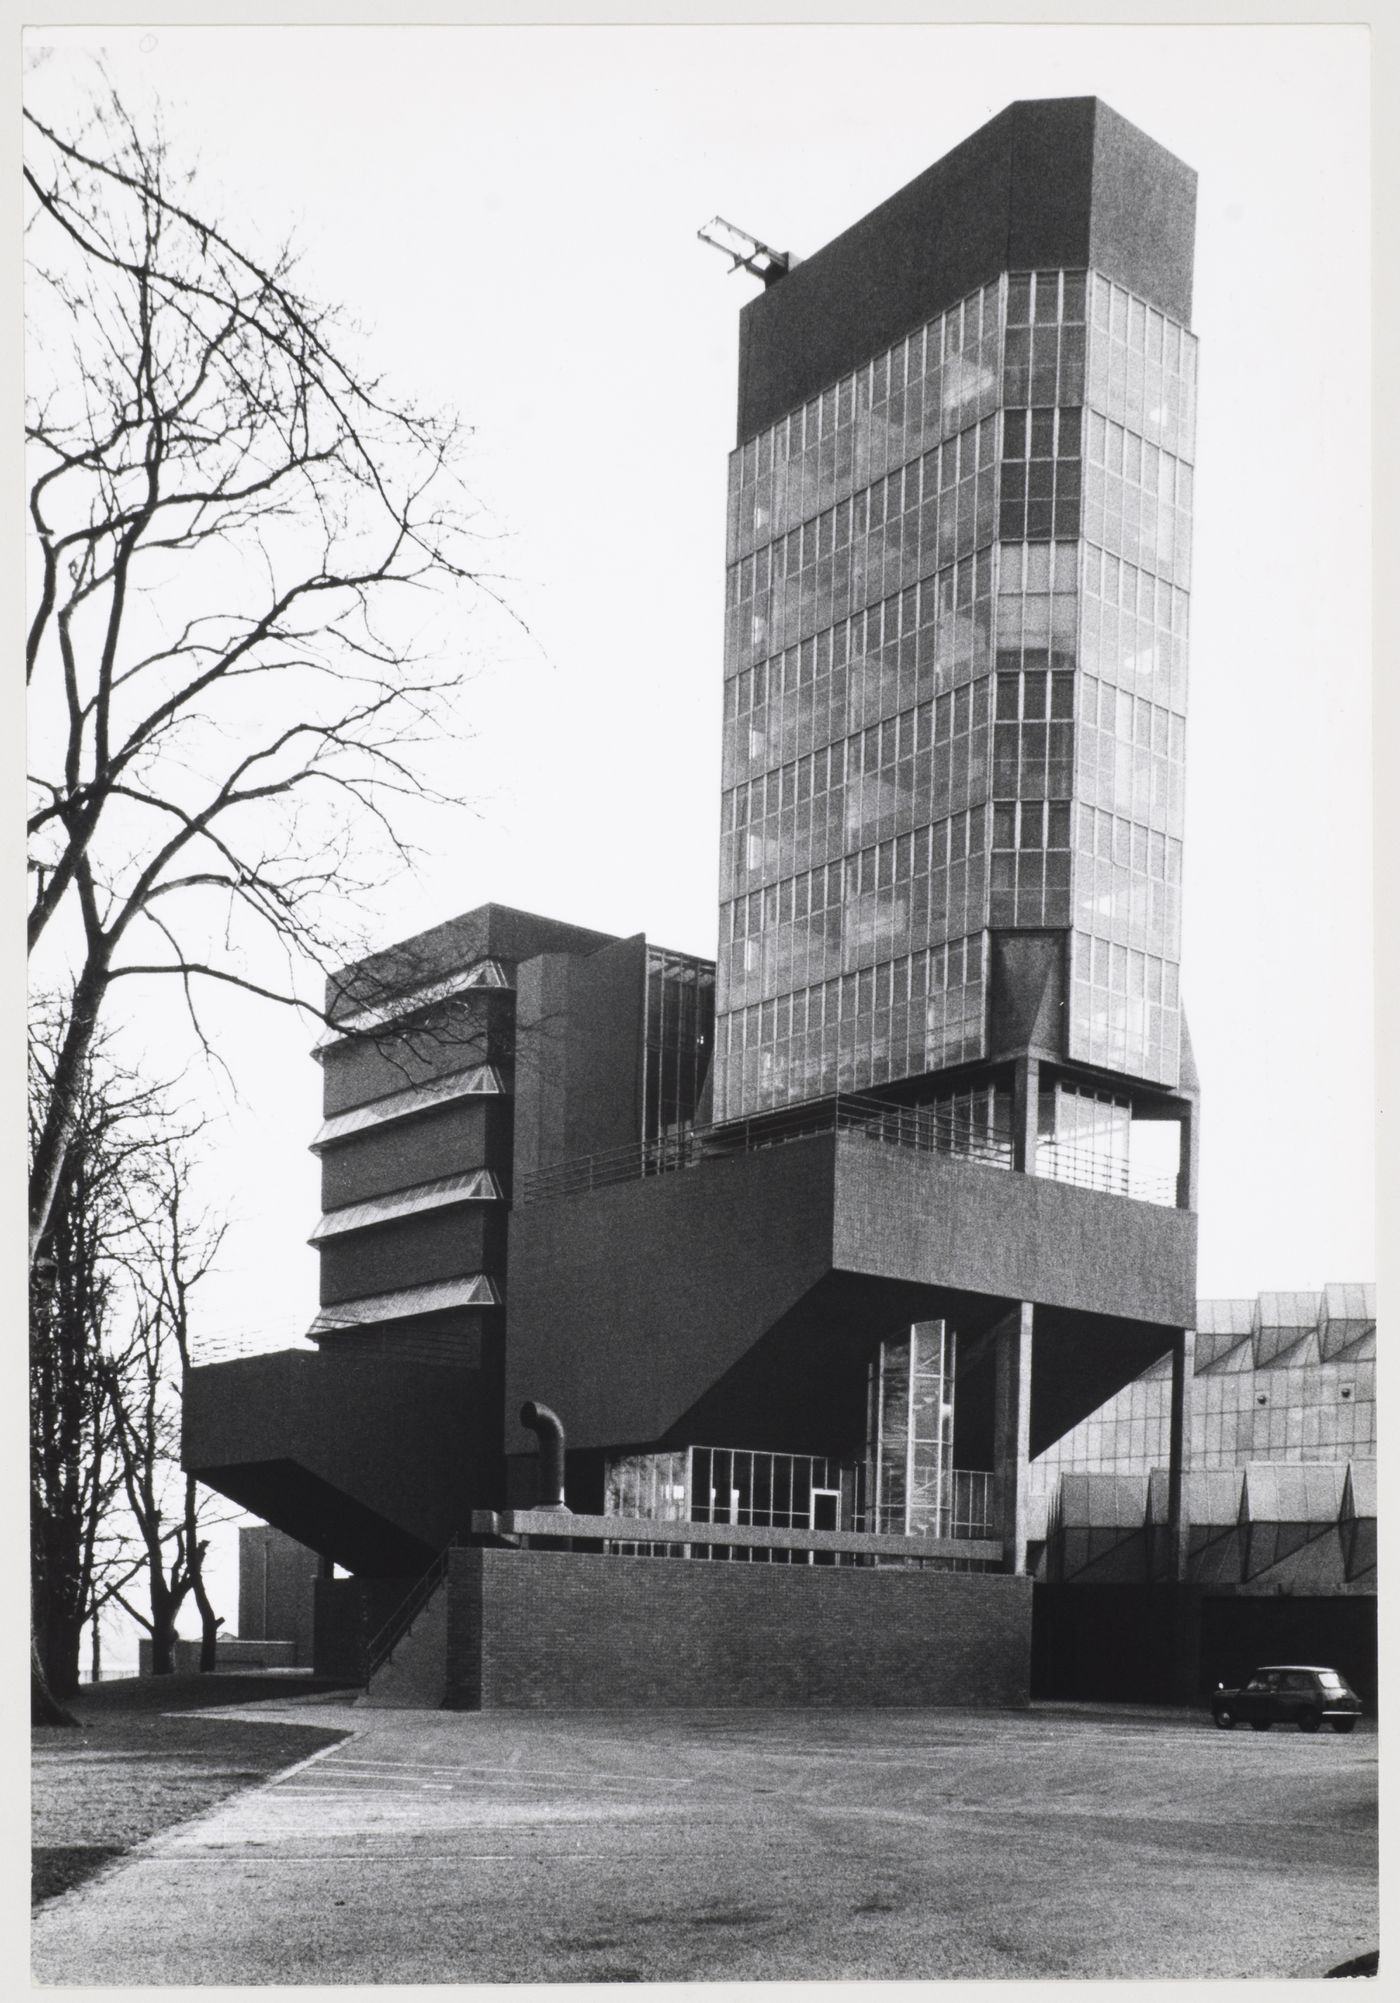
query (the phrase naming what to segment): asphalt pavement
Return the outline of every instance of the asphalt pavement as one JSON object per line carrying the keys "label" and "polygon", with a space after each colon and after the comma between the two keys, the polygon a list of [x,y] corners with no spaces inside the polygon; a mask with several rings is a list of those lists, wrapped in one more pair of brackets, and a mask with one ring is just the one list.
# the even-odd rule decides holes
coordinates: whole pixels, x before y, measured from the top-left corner
{"label": "asphalt pavement", "polygon": [[353,1738],[147,1843],[105,1874],[39,1912],[34,1929],[34,1980],[47,1984],[415,1983],[866,1978],[1244,1978],[1316,1976],[1377,1945],[1376,1733],[1369,1725],[1355,1735],[1217,1732],[1200,1716],[1043,1707],[1017,1714],[926,1710],[641,1713],[395,1712],[301,1701],[237,1714],[353,1728]]}

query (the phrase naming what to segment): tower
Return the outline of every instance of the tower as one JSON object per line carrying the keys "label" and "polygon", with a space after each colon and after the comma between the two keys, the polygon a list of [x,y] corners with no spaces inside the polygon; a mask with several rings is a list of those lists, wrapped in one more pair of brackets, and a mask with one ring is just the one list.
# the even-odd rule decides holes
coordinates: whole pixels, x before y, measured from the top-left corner
{"label": "tower", "polygon": [[956,1139],[1004,1149],[1009,1164],[1127,1194],[1188,1202],[1192,1086],[1179,997],[1181,843],[1196,345],[1189,328],[1195,175],[1096,99],[1018,102],[823,250],[775,279],[742,315],[738,442],[730,463],[715,1118],[721,1123],[844,1092],[932,1103]]}

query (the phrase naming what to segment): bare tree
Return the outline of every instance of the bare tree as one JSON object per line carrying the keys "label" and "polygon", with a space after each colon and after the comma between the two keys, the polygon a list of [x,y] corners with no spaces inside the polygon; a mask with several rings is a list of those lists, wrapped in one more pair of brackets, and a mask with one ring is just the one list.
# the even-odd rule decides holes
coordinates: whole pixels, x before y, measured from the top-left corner
{"label": "bare tree", "polygon": [[[131,1247],[132,1225],[127,1192],[150,1138],[159,1093],[120,1071],[100,1048],[90,1054],[75,1095],[72,1145],[48,1240],[48,1258],[31,1283],[30,1402],[31,1585],[40,1712],[47,1710],[48,1693],[63,1699],[78,1689],[80,1633],[134,1577],[142,1562],[120,1513],[122,1470],[104,1367],[124,1259]],[[30,1036],[30,1142],[39,1130],[50,1098],[52,1070],[67,1030],[62,1011],[42,1002],[34,1010]]]}
{"label": "bare tree", "polygon": [[212,1269],[224,1237],[223,1225],[189,1213],[190,1164],[181,1142],[170,1138],[151,1151],[140,1186],[131,1199],[133,1230],[124,1261],[131,1292],[131,1327],[124,1353],[110,1362],[109,1387],[126,1498],[144,1548],[149,1617],[123,1597],[122,1602],[152,1636],[154,1673],[172,1669],[176,1617],[186,1596],[193,1596],[201,1621],[201,1672],[213,1672],[220,1619],[210,1601],[203,1572],[212,1504],[192,1475],[179,1472],[179,1415],[183,1376],[190,1363],[191,1293]]}
{"label": "bare tree", "polygon": [[[60,1205],[50,1237],[52,1270],[32,1286],[30,1368],[31,1590],[36,1639],[47,1688],[61,1700],[78,1688],[81,1634],[111,1593],[126,1584],[139,1565],[112,1524],[121,1489],[121,1471],[101,1358],[110,1282],[96,1255],[97,1234],[86,1206],[85,1175],[74,1177],[77,1201]],[[72,1152],[83,1152],[80,1135]]]}
{"label": "bare tree", "polygon": [[45,1238],[61,1178],[84,1060],[115,982],[163,975],[180,982],[198,1030],[194,983],[209,979],[283,1002],[295,999],[294,965],[307,955],[322,971],[349,956],[344,910],[377,869],[405,860],[399,807],[423,794],[416,748],[438,736],[459,676],[425,656],[420,626],[433,587],[484,589],[457,467],[463,437],[457,422],[396,401],[349,359],[349,331],[298,291],[289,252],[264,260],[235,242],[173,173],[159,129],[147,135],[111,96],[77,139],[26,113],[31,348],[27,424],[31,460],[32,614],[26,649],[33,731],[30,948],[54,943],[71,973],[72,1003],[31,1165],[31,1261]]}

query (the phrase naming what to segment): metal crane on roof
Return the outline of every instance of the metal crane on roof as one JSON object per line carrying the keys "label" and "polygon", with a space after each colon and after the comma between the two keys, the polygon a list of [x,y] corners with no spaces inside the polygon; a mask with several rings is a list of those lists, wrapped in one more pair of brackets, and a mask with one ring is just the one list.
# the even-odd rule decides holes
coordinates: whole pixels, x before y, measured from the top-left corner
{"label": "metal crane on roof", "polygon": [[717,215],[696,231],[698,238],[731,258],[730,272],[742,268],[761,279],[766,288],[787,273],[799,260],[793,253],[778,251]]}

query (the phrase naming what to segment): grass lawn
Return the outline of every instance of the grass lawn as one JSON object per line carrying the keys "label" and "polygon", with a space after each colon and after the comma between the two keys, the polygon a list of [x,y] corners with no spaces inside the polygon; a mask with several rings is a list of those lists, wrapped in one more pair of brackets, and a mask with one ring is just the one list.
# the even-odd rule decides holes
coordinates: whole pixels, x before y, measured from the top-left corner
{"label": "grass lawn", "polygon": [[44,1727],[32,1730],[32,1901],[36,1905],[77,1885],[146,1839],[345,1736],[319,1727],[241,1722],[199,1715],[201,1707],[278,1703],[309,1692],[308,1680],[252,1674],[126,1679],[84,1689],[69,1705],[80,1729]]}

